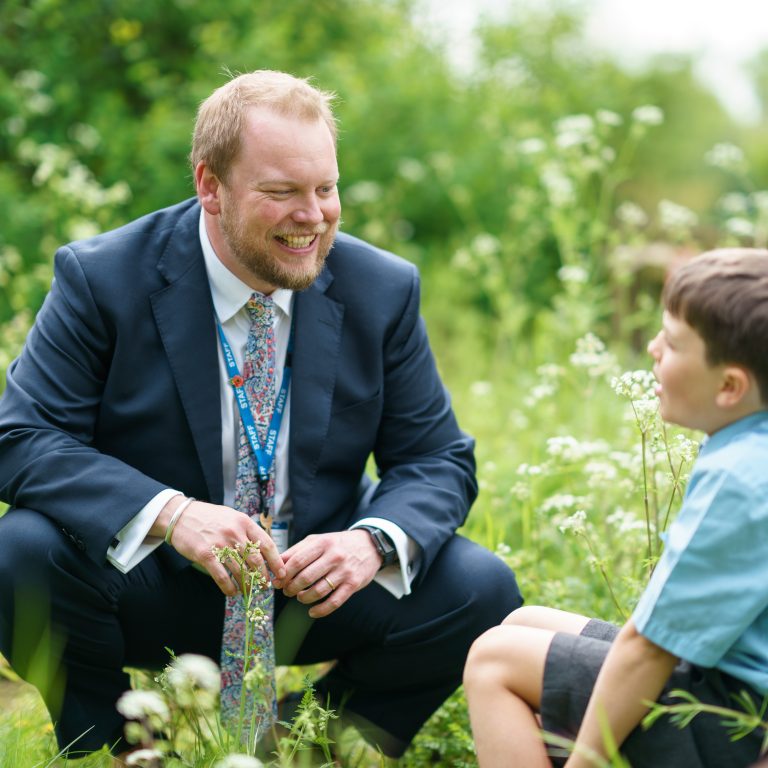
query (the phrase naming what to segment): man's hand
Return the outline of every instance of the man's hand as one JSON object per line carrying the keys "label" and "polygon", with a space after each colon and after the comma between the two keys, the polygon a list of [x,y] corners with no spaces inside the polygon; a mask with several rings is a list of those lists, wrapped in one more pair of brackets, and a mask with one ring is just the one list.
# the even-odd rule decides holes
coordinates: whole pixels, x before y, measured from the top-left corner
{"label": "man's hand", "polygon": [[[232,596],[238,593],[238,586],[241,582],[240,569],[232,559],[222,564],[214,553],[214,548],[228,547],[241,549],[248,540],[259,544],[259,550],[250,555],[247,561],[250,567],[267,575],[266,565],[274,575],[272,580],[275,587],[282,587],[286,572],[283,560],[270,536],[250,517],[231,508],[194,500],[186,509],[178,520],[172,533],[171,544],[179,553],[208,572],[225,595]],[[183,502],[183,497],[178,496],[171,499],[164,507],[150,533],[160,536],[164,536],[167,525],[176,507]]]}
{"label": "man's hand", "polygon": [[283,557],[286,567],[286,575],[282,586],[284,594],[306,604],[321,602],[311,607],[308,614],[313,618],[320,618],[328,615],[341,606],[350,596],[370,583],[381,566],[382,559],[366,530],[356,530],[310,535],[284,552]]}

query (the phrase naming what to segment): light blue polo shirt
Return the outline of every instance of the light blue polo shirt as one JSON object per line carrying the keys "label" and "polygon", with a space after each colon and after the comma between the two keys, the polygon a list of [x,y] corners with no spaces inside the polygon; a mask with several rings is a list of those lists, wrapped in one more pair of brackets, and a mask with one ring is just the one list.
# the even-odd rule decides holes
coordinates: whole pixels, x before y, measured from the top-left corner
{"label": "light blue polo shirt", "polygon": [[717,431],[704,444],[694,466],[680,512],[668,531],[664,552],[632,616],[633,622],[642,635],[674,655],[703,667],[715,667],[749,684],[762,694],[768,693],[768,411],[758,412]]}

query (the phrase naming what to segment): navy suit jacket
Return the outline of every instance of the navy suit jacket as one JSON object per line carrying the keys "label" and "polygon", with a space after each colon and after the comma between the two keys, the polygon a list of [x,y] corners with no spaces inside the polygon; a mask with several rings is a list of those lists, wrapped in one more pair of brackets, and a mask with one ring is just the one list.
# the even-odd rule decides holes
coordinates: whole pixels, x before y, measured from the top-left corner
{"label": "navy suit jacket", "polygon": [[[198,234],[199,206],[194,199],[151,214],[114,231],[60,248],[55,257],[54,282],[19,358],[9,366],[6,390],[0,403],[0,496],[13,506],[35,509],[50,517],[96,563],[103,564],[112,539],[158,491],[171,486],[193,497],[221,504],[223,493],[219,371],[213,307]],[[381,480],[367,513],[394,521],[422,547],[422,575],[441,546],[463,521],[476,494],[472,440],[459,430],[433,360],[419,308],[419,277],[413,265],[354,238],[339,234],[322,273],[310,288],[296,295],[288,475],[294,513],[293,542],[309,534],[345,529],[354,521],[356,502],[369,455],[374,454]],[[182,559],[165,545],[160,556]]]}

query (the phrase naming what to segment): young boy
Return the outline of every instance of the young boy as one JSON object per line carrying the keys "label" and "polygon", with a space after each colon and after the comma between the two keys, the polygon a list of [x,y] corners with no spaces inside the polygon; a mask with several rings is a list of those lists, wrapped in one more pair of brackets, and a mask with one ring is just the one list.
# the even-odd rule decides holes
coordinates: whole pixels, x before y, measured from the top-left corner
{"label": "young boy", "polygon": [[700,714],[682,731],[663,717],[647,731],[638,726],[649,709],[643,701],[662,700],[676,687],[687,690],[706,703],[734,709],[733,694],[746,690],[759,707],[768,690],[768,250],[730,249],[701,254],[674,274],[665,288],[663,328],[647,347],[653,359],[661,415],[665,420],[708,434],[694,466],[680,513],[668,531],[665,550],[635,610],[623,628],[554,609],[526,606],[512,613],[501,626],[488,631],[473,644],[466,666],[464,681],[480,767],[544,768],[551,765],[540,729],[577,741],[566,768],[597,765],[587,751],[605,757],[605,728],[634,768],[679,768],[749,766],[758,759],[763,731],[759,730],[732,743],[718,715]]}

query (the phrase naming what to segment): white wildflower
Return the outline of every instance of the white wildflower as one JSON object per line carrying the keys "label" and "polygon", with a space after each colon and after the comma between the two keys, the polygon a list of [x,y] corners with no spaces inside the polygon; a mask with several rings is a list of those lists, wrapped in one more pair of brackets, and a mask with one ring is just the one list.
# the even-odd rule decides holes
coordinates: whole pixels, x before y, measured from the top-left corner
{"label": "white wildflower", "polygon": [[597,454],[605,454],[608,450],[608,445],[603,441],[580,441],[572,436],[557,436],[546,439],[547,444],[546,451],[549,456],[568,462],[578,461]]}
{"label": "white wildflower", "polygon": [[589,333],[576,341],[576,351],[568,357],[572,365],[586,369],[589,375],[594,378],[601,377],[612,373],[617,368],[617,362],[615,356],[607,350],[604,344],[595,334]]}
{"label": "white wildflower", "polygon": [[579,134],[583,136],[591,136],[594,131],[594,121],[592,117],[586,114],[577,114],[567,116],[556,121],[555,126],[555,131],[559,134]]}
{"label": "white wildflower", "polygon": [[588,282],[589,276],[587,271],[583,267],[574,265],[567,265],[562,267],[558,270],[557,275],[561,282],[568,284],[584,284]]}
{"label": "white wildflower", "polygon": [[524,463],[519,465],[516,471],[517,474],[523,476],[537,476],[543,473],[542,467],[538,465],[532,465]]}
{"label": "white wildflower", "polygon": [[482,380],[474,381],[470,386],[470,392],[474,397],[485,398],[492,394],[493,386],[491,382]]}
{"label": "white wildflower", "polygon": [[632,409],[634,417],[639,429],[644,432],[648,431],[654,424],[658,416],[658,410],[659,404],[658,400],[655,396],[654,398],[634,400],[632,403]]}
{"label": "white wildflower", "polygon": [[738,215],[746,213],[749,207],[748,197],[744,193],[738,192],[731,192],[722,196],[718,202],[719,207],[726,213],[732,215]]}
{"label": "white wildflower", "polygon": [[141,720],[151,718],[156,718],[163,722],[167,722],[170,716],[169,708],[163,698],[157,692],[144,690],[128,690],[121,695],[116,704],[117,710],[128,720]]}
{"label": "white wildflower", "polygon": [[509,493],[511,497],[519,501],[526,501],[530,499],[532,494],[531,488],[528,484],[521,482],[516,482],[510,489]]}
{"label": "white wildflower", "polygon": [[540,507],[542,512],[562,512],[583,504],[585,498],[575,496],[571,494],[562,494],[558,493],[551,496],[544,500]]}
{"label": "white wildflower", "polygon": [[546,144],[542,139],[534,137],[522,140],[517,145],[517,149],[521,154],[529,156],[540,154],[546,150]]}
{"label": "white wildflower", "polygon": [[542,400],[553,396],[557,391],[555,386],[549,382],[544,382],[534,386],[530,389],[529,393],[524,399],[524,403],[526,407],[530,408],[534,406]]}
{"label": "white wildflower", "polygon": [[536,370],[536,373],[545,380],[557,380],[561,378],[565,375],[565,370],[562,366],[552,363],[541,364]]}
{"label": "white wildflower", "polygon": [[645,531],[646,526],[645,522],[639,519],[634,515],[620,507],[608,515],[605,521],[608,526],[616,530],[617,533],[623,534],[635,531]]}
{"label": "white wildflower", "polygon": [[705,158],[708,164],[729,171],[735,172],[743,170],[745,165],[745,157],[743,151],[737,146],[728,142],[722,142],[717,144],[706,153]]}
{"label": "white wildflower", "polygon": [[143,748],[131,752],[125,759],[126,766],[139,766],[139,768],[151,768],[160,764],[159,760],[163,759],[163,755],[159,750],[150,748]]}
{"label": "white wildflower", "polygon": [[670,446],[672,452],[682,461],[688,463],[692,463],[697,457],[699,450],[699,445],[697,441],[690,439],[684,435],[678,433],[675,437]]}
{"label": "white wildflower", "polygon": [[634,109],[632,113],[632,118],[635,123],[645,126],[655,126],[663,123],[664,117],[664,113],[659,107],[652,105],[644,105]]}
{"label": "white wildflower", "polygon": [[346,188],[344,195],[344,201],[352,205],[358,205],[368,203],[373,203],[379,201],[382,196],[382,190],[380,185],[376,181],[362,180]]}
{"label": "white wildflower", "polygon": [[549,163],[542,169],[541,178],[542,183],[547,193],[550,203],[556,207],[564,207],[572,204],[575,200],[575,189],[572,181],[562,170],[559,166]]}
{"label": "white wildflower", "polygon": [[698,218],[696,214],[686,207],[665,199],[659,202],[658,207],[659,214],[662,227],[668,230],[673,231],[687,230],[695,226],[698,222]]}
{"label": "white wildflower", "polygon": [[728,232],[733,235],[740,238],[752,238],[755,233],[755,226],[751,221],[743,217],[730,217],[725,223],[725,227]]}
{"label": "white wildflower", "polygon": [[215,764],[214,768],[263,768],[263,763],[257,758],[243,754],[230,754],[220,760]]}
{"label": "white wildflower", "polygon": [[221,680],[219,667],[208,657],[196,654],[185,654],[173,659],[167,670],[167,680],[181,706],[190,706],[195,704],[208,705],[213,701],[218,694]]}
{"label": "white wildflower", "polygon": [[477,271],[477,265],[473,258],[469,249],[461,247],[457,249],[454,253],[451,260],[451,265],[457,269],[475,272]]}
{"label": "white wildflower", "polygon": [[560,531],[564,533],[569,531],[575,534],[583,534],[586,530],[586,513],[583,509],[579,509],[567,518],[558,526]]}
{"label": "white wildflower", "polygon": [[617,395],[633,400],[648,399],[655,396],[656,379],[651,371],[641,369],[632,371],[625,372],[619,376],[611,379],[611,386],[613,390]]}
{"label": "white wildflower", "polygon": [[616,212],[617,219],[623,224],[638,229],[647,225],[648,221],[648,217],[644,210],[638,205],[628,200],[617,207]]}
{"label": "white wildflower", "polygon": [[407,157],[401,159],[398,164],[398,172],[401,177],[413,183],[419,183],[426,177],[426,169],[423,163],[417,159]]}
{"label": "white wildflower", "polygon": [[618,473],[616,466],[608,461],[600,461],[594,460],[589,462],[585,465],[584,472],[587,476],[587,484],[590,489],[596,489],[608,486],[616,480]]}
{"label": "white wildflower", "polygon": [[501,241],[494,235],[487,233],[480,233],[473,238],[470,247],[473,253],[481,257],[493,256],[499,252],[501,248]]}
{"label": "white wildflower", "polygon": [[752,199],[758,211],[762,214],[768,214],[768,190],[761,190],[753,193],[752,195]]}
{"label": "white wildflower", "polygon": [[47,83],[47,78],[45,74],[37,70],[20,70],[15,76],[13,81],[15,85],[26,90],[37,91],[44,87]]}
{"label": "white wildflower", "polygon": [[596,112],[596,118],[599,123],[610,126],[620,126],[623,122],[622,117],[617,113],[613,111],[605,109],[598,109]]}

